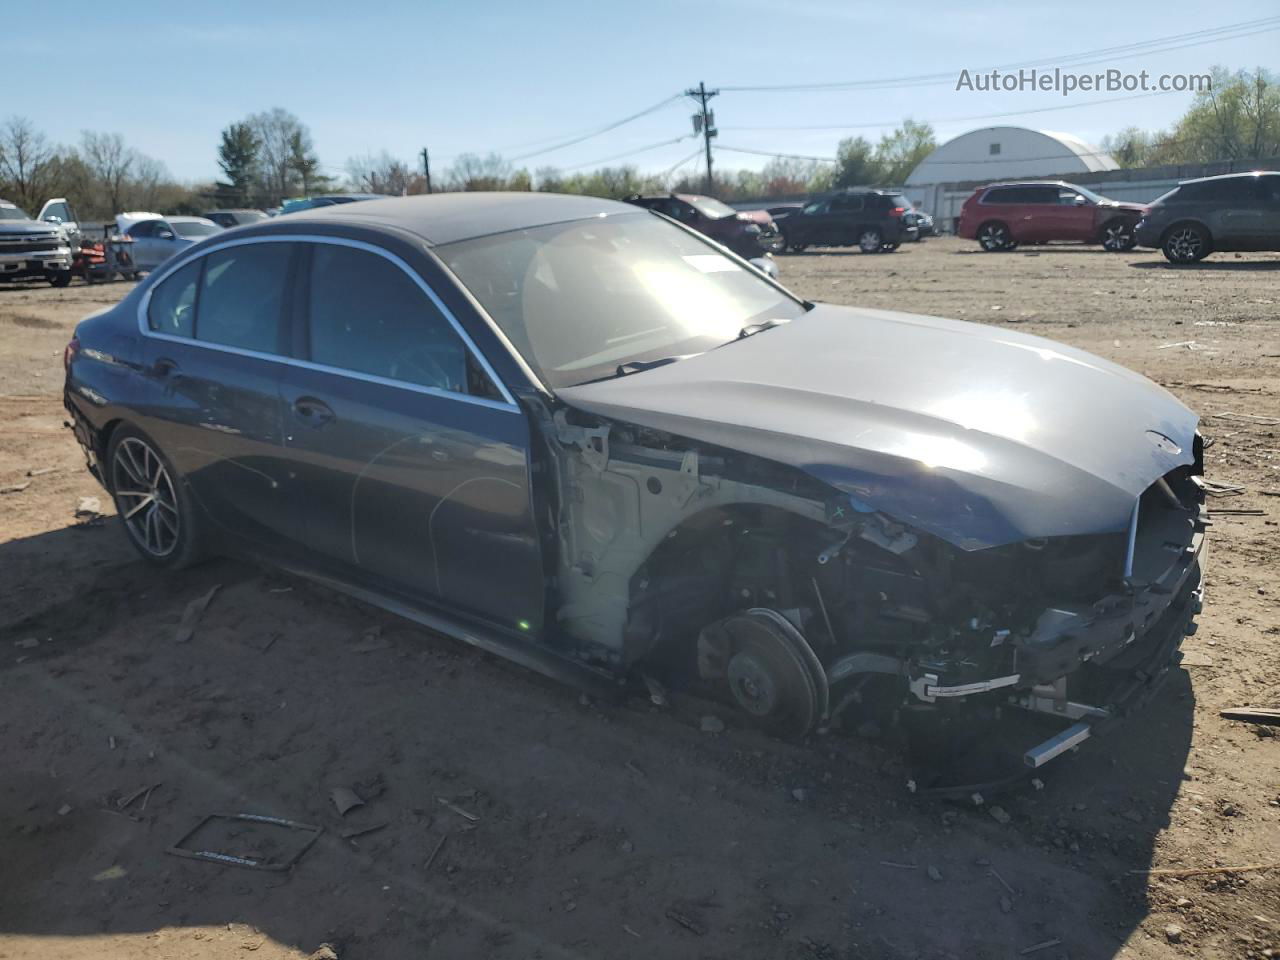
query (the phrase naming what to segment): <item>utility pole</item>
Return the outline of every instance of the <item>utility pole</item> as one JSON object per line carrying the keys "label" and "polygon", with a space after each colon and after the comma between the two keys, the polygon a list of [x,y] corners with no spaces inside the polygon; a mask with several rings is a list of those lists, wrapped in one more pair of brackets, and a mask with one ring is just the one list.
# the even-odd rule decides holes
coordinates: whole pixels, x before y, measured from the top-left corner
{"label": "utility pole", "polygon": [[432,193],[431,177],[429,163],[429,154],[428,150],[425,146],[421,152],[422,161],[427,193]]}
{"label": "utility pole", "polygon": [[700,83],[698,88],[686,90],[685,94],[700,101],[700,112],[693,117],[695,133],[701,132],[704,138],[706,162],[706,181],[705,192],[711,196],[713,189],[712,158],[711,141],[718,133],[714,125],[714,113],[708,110],[707,104],[709,99],[719,94],[718,90],[707,91],[704,81]]}

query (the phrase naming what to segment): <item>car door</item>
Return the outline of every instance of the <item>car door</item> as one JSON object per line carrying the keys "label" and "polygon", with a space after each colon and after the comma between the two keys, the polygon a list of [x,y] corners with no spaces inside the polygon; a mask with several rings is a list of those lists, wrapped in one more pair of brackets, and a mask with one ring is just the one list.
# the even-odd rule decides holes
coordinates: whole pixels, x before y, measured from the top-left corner
{"label": "car door", "polygon": [[1273,251],[1280,251],[1280,174],[1267,174],[1259,177],[1259,183],[1262,194],[1262,226],[1257,249]]}
{"label": "car door", "polygon": [[282,410],[278,385],[287,362],[284,319],[297,243],[265,241],[239,242],[215,249],[167,273],[144,297],[142,375],[147,383],[146,428],[176,467],[218,530],[269,547],[281,547],[297,539],[296,516],[286,509],[285,492],[288,476],[282,437]]}
{"label": "car door", "polygon": [[1261,176],[1244,176],[1213,182],[1209,185],[1211,196],[1218,201],[1219,215],[1222,225],[1221,237],[1215,235],[1215,239],[1224,241],[1219,247],[1240,250],[1264,249],[1266,242],[1266,189]]}
{"label": "car door", "polygon": [[297,321],[297,350],[304,361],[292,367],[281,386],[286,420],[285,444],[295,469],[292,498],[303,510],[304,543],[328,564],[345,568],[349,576],[405,595],[441,603],[536,636],[540,630],[544,590],[540,547],[531,507],[528,423],[523,413],[500,387],[443,303],[407,264],[374,246],[336,242],[314,242]]}
{"label": "car door", "polygon": [[829,207],[829,200],[819,200],[808,203],[799,211],[788,218],[786,233],[788,242],[809,244],[821,242],[820,238],[823,233]]}
{"label": "car door", "polygon": [[155,237],[157,225],[161,222],[153,219],[139,222],[130,227],[126,234],[134,240],[132,251],[135,265],[141,270],[152,271],[162,260],[158,246],[159,240]]}
{"label": "car door", "polygon": [[865,198],[860,194],[846,194],[833,197],[830,202],[829,211],[822,232],[823,242],[839,245],[852,245],[858,243],[858,227],[863,221]]}
{"label": "car door", "polygon": [[1086,242],[1096,240],[1098,231],[1095,225],[1095,205],[1076,190],[1069,187],[1046,188],[1052,191],[1054,203],[1045,205],[1037,215],[1040,221],[1038,227],[1045,240]]}
{"label": "car door", "polygon": [[1063,228],[1065,221],[1059,214],[1058,188],[1051,186],[1024,186],[1013,189],[1014,219],[1018,226],[1014,228],[1015,236],[1020,242],[1037,243],[1059,238],[1054,233]]}

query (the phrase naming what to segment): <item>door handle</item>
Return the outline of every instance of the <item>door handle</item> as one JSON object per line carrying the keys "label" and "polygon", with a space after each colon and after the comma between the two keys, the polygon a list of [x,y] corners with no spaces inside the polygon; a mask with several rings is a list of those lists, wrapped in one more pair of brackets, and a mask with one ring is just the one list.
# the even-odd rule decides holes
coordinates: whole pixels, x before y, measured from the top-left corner
{"label": "door handle", "polygon": [[159,377],[166,377],[174,373],[178,370],[178,365],[176,361],[166,357],[162,357],[155,360],[152,368],[155,375]]}
{"label": "door handle", "polygon": [[335,419],[334,413],[328,405],[313,397],[300,397],[293,402],[292,406],[295,416],[304,424],[314,427],[320,427]]}

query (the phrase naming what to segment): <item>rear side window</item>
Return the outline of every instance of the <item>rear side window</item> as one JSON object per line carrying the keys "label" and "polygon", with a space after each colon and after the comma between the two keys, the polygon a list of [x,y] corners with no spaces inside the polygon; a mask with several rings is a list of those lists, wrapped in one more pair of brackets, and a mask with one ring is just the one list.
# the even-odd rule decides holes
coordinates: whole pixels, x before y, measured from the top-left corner
{"label": "rear side window", "polygon": [[1182,185],[1183,198],[1198,201],[1248,203],[1257,199],[1257,184],[1252,176],[1225,180],[1211,180]]}
{"label": "rear side window", "polygon": [[981,202],[988,204],[1006,204],[1019,202],[1016,198],[1015,191],[1011,188],[998,188],[987,191]]}
{"label": "rear side window", "polygon": [[831,210],[834,212],[848,212],[861,211],[864,207],[864,199],[862,195],[845,195],[834,197],[831,202]]}
{"label": "rear side window", "polygon": [[147,221],[143,221],[132,226],[128,231],[129,235],[136,238],[141,237],[151,237],[155,235],[157,224],[161,221],[152,220]]}
{"label": "rear side window", "polygon": [[1260,183],[1263,189],[1263,193],[1264,199],[1273,205],[1280,204],[1280,176],[1272,176],[1260,177]]}
{"label": "rear side window", "polygon": [[318,244],[312,246],[308,323],[311,361],[324,365],[411,384],[462,393],[467,392],[467,355],[465,345],[442,312],[405,271],[382,256],[346,246]]}
{"label": "rear side window", "polygon": [[173,336],[192,337],[194,332],[194,323],[196,292],[200,274],[200,261],[196,260],[182,267],[157,284],[152,292],[147,313],[149,328],[154,332]]}
{"label": "rear side window", "polygon": [[200,290],[195,337],[201,341],[264,353],[279,353],[284,298],[294,243],[258,243],[234,246],[213,252],[204,258],[205,268]]}

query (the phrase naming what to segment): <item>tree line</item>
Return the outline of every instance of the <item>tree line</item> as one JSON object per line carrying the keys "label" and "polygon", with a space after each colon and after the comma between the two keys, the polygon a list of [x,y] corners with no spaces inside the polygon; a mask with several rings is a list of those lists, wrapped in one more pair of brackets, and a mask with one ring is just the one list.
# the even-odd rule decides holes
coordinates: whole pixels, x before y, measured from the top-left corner
{"label": "tree line", "polygon": [[[128,208],[196,214],[213,207],[274,207],[290,197],[345,190],[396,195],[428,192],[424,170],[383,150],[349,158],[341,173],[328,172],[318,159],[308,126],[286,109],[275,107],[246,117],[222,129],[215,155],[221,175],[216,182],[191,184],[176,181],[161,162],[128,145],[119,133],[84,131],[74,146],[55,145],[29,119],[14,115],[0,123],[0,195],[33,213],[51,196],[67,196],[85,219],[107,219]],[[1280,82],[1266,69],[1231,71],[1216,66],[1211,89],[1198,93],[1184,115],[1167,131],[1149,131],[1133,125],[1105,139],[1101,146],[1123,167],[1280,157]],[[833,162],[794,156],[774,156],[759,170],[718,168],[711,193],[727,201],[797,197],[834,188],[862,185],[898,186],[937,145],[931,125],[909,119],[874,143],[861,136],[840,140]],[[430,187],[436,191],[535,190],[618,198],[638,193],[706,191],[700,157],[661,173],[646,172],[634,165],[610,166],[587,171],[564,171],[555,167],[519,168],[499,154],[466,153],[435,174]]]}

